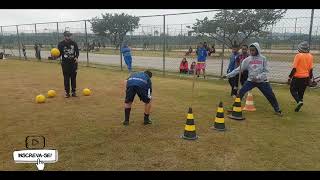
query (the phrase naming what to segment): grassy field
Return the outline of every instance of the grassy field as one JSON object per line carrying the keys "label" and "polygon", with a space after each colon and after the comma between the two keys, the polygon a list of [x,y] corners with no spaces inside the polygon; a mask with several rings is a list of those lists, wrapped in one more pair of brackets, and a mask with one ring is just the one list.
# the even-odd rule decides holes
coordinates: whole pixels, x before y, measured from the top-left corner
{"label": "grassy field", "polygon": [[[36,170],[35,164],[15,164],[12,158],[13,151],[25,149],[25,136],[42,135],[46,137],[46,148],[53,148],[59,150],[59,162],[52,164],[46,164],[45,170],[222,170],[320,170],[320,132],[319,89],[306,91],[305,104],[300,113],[293,112],[295,104],[289,93],[288,87],[283,85],[272,85],[284,113],[283,118],[274,115],[271,107],[257,89],[253,90],[254,98],[257,111],[244,113],[246,120],[242,122],[231,120],[225,116],[225,122],[228,129],[225,133],[210,129],[220,100],[228,107],[233,101],[229,94],[229,87],[227,81],[217,80],[198,80],[195,85],[195,101],[193,107],[197,133],[200,138],[196,141],[189,141],[178,138],[184,131],[188,107],[191,102],[191,80],[177,77],[165,77],[154,75],[153,80],[153,103],[151,119],[155,122],[149,126],[143,126],[143,105],[136,97],[131,114],[131,124],[125,128],[121,123],[124,118],[123,107],[124,95],[121,84],[128,74],[109,69],[80,67],[78,73],[78,83],[79,97],[67,99],[63,98],[63,79],[60,64],[29,61],[5,60],[0,62],[0,80],[1,84],[0,93],[0,138],[0,170]],[[36,104],[34,100],[35,96],[41,93],[45,94],[50,89],[57,90],[58,96],[48,100],[43,104]],[[92,89],[92,96],[85,97],[80,94],[80,90],[87,87]]]}

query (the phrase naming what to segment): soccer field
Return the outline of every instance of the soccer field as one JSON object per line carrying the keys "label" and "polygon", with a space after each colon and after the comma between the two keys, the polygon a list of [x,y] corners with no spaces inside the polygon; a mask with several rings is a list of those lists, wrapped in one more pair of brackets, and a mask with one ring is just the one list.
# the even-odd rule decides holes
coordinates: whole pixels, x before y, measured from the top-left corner
{"label": "soccer field", "polygon": [[[124,92],[122,88],[123,80],[127,77],[127,73],[114,70],[101,68],[79,67],[77,81],[77,86],[79,97],[66,99],[63,96],[63,78],[60,64],[31,61],[9,60],[0,60],[0,134],[2,138],[0,142],[0,170],[37,170],[35,164],[16,164],[13,160],[12,155],[13,151],[25,149],[25,136],[40,135],[46,137],[46,148],[59,150],[59,162],[45,165],[45,170],[197,170],[320,170],[320,124],[319,120],[320,112],[319,89],[307,89],[305,97],[305,104],[299,113],[294,112],[295,103],[289,92],[289,87],[285,85],[272,85],[284,114],[283,118],[274,115],[272,107],[257,89],[253,90],[256,112],[243,112],[247,120],[241,121],[230,120],[225,111],[225,123],[228,130],[224,132],[218,132],[210,128],[213,124],[219,101],[223,101],[225,110],[233,103],[233,99],[229,96],[229,86],[226,80],[205,80],[201,79],[196,81],[193,108],[196,127],[196,132],[199,137],[196,141],[188,141],[180,138],[185,126],[188,107],[191,102],[191,94],[192,80],[187,78],[171,77],[163,77],[156,74],[152,77],[153,89],[153,101],[151,117],[153,125],[143,126],[143,105],[136,96],[131,113],[131,123],[127,128],[122,125],[124,117]],[[41,93],[45,95],[49,89],[54,89],[58,95],[49,99],[43,104],[35,104],[35,96]],[[83,88],[89,88],[93,91],[91,96],[83,96],[81,92]]]}

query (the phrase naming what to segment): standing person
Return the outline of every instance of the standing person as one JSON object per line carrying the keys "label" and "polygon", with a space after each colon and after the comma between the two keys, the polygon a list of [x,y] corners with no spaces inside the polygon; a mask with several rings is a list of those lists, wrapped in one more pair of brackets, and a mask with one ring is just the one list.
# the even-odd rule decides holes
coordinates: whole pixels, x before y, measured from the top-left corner
{"label": "standing person", "polygon": [[27,60],[26,52],[26,48],[24,44],[22,44],[22,49],[25,60]]}
{"label": "standing person", "polygon": [[129,45],[125,45],[121,48],[121,52],[123,55],[123,57],[128,69],[129,73],[133,72],[132,71],[132,60],[131,49],[127,46]]}
{"label": "standing person", "polygon": [[70,82],[71,80],[72,96],[73,97],[77,97],[76,92],[76,78],[77,74],[78,64],[79,51],[77,43],[75,42],[71,39],[72,35],[69,31],[66,31],[62,34],[64,34],[64,40],[60,42],[59,41],[58,48],[60,52],[60,56],[58,57],[62,56],[62,60],[61,64],[64,78],[65,98],[69,98],[70,96]]}
{"label": "standing person", "polygon": [[304,41],[298,45],[298,52],[294,58],[293,67],[293,68],[289,76],[288,82],[290,85],[290,91],[292,96],[295,100],[297,104],[296,109],[295,107],[295,112],[298,112],[303,105],[303,98],[306,87],[310,84],[311,80],[313,77],[313,55],[309,52],[310,50],[308,42]]}
{"label": "standing person", "polygon": [[[236,61],[236,67],[240,67],[239,66],[242,62],[243,60],[249,56],[248,51],[248,45],[244,44],[243,46],[242,44],[241,53],[237,58]],[[241,86],[243,86],[248,77],[248,70],[244,70],[241,74],[240,80]],[[237,88],[238,86],[238,81],[237,83]]]}
{"label": "standing person", "polygon": [[[230,55],[228,69],[227,68],[227,73],[229,73],[233,71],[236,67],[236,59],[238,58],[239,54],[239,46],[236,44],[235,43],[232,47],[232,54]],[[240,76],[236,75],[237,76],[228,78],[228,81],[230,85],[231,89],[231,96],[235,96],[237,95],[237,91],[238,77]]]}
{"label": "standing person", "polygon": [[37,51],[38,59],[41,60],[41,46],[43,46],[39,43],[37,47]]}
{"label": "standing person", "polygon": [[140,100],[144,102],[145,103],[144,120],[144,125],[152,124],[152,122],[149,118],[151,107],[152,84],[151,80],[152,74],[151,72],[147,70],[148,71],[133,73],[126,81],[126,87],[125,108],[125,119],[123,123],[125,126],[129,125],[129,121],[131,109],[131,106],[134,100],[134,98],[136,94],[139,96]]}
{"label": "standing person", "polygon": [[[254,43],[249,46],[250,52],[250,56],[249,56],[242,61],[241,67],[241,71],[249,70],[248,71],[248,78],[243,87],[240,89],[239,94],[240,98],[242,99],[246,92],[247,92],[256,87],[260,90],[267,99],[274,109],[275,113],[280,116],[282,116],[282,113],[279,106],[278,102],[270,84],[268,81],[267,74],[269,72],[267,66],[267,61],[265,57],[261,55],[261,51],[260,47],[258,43]],[[240,67],[238,67],[231,72],[226,75],[226,77],[231,78],[229,77],[234,77],[239,73],[240,69]]]}
{"label": "standing person", "polygon": [[207,51],[204,47],[203,44],[200,44],[200,46],[197,52],[198,52],[197,55],[197,61],[196,70],[197,76],[198,78],[202,69],[203,72],[204,79],[206,76],[205,71],[206,65]]}
{"label": "standing person", "polygon": [[38,44],[36,42],[34,46],[35,54],[36,59],[40,59],[38,57]]}

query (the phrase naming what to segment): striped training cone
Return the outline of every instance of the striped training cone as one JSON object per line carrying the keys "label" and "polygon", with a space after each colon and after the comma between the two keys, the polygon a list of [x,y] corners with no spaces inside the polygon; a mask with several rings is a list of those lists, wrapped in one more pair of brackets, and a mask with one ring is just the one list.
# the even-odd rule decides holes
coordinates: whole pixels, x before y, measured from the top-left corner
{"label": "striped training cone", "polygon": [[214,122],[214,126],[212,127],[216,130],[220,131],[224,131],[226,130],[225,126],[224,113],[223,104],[224,103],[220,102],[218,107],[216,116]]}
{"label": "striped training cone", "polygon": [[192,109],[190,106],[189,109],[186,122],[184,133],[185,134],[181,135],[181,138],[188,140],[195,140],[199,137],[196,134],[196,128],[194,122],[194,118],[192,113]]}
{"label": "striped training cone", "polygon": [[243,117],[241,105],[241,101],[239,96],[238,94],[235,100],[235,102],[233,106],[233,110],[231,115],[228,115],[229,118],[236,120],[245,120],[245,118]]}
{"label": "striped training cone", "polygon": [[253,96],[251,92],[248,92],[246,100],[246,102],[245,107],[241,110],[246,111],[256,111],[256,109],[254,105]]}

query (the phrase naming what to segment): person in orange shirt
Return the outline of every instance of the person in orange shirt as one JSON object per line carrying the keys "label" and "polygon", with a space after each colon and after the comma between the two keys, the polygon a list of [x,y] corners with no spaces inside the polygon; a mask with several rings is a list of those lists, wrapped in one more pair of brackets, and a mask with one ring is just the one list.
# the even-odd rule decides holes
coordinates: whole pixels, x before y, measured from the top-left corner
{"label": "person in orange shirt", "polygon": [[297,103],[297,105],[294,112],[298,112],[303,105],[303,98],[306,88],[310,83],[311,80],[313,76],[312,69],[313,71],[313,56],[310,52],[309,53],[310,49],[308,42],[304,41],[298,45],[298,49],[299,53],[295,56],[293,64],[293,68],[289,76],[288,83],[289,85],[290,83],[290,90],[291,94]]}

